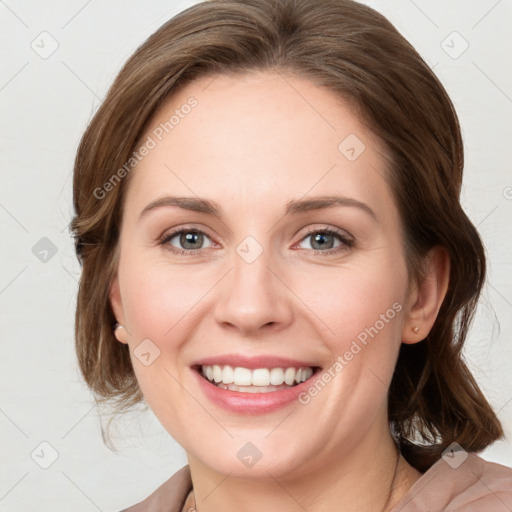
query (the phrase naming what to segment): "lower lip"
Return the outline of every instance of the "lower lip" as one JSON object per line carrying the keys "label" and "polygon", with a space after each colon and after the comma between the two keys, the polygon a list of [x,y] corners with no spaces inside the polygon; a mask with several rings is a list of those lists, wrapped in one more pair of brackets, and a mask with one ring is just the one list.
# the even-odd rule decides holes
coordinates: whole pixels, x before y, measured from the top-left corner
{"label": "lower lip", "polygon": [[264,393],[248,393],[232,391],[217,387],[200,375],[200,370],[192,369],[198,380],[200,387],[211,402],[229,411],[241,414],[248,414],[257,415],[272,412],[282,408],[297,400],[299,395],[308,388],[310,387],[312,380],[320,370],[318,368],[309,379],[295,386],[285,389]]}

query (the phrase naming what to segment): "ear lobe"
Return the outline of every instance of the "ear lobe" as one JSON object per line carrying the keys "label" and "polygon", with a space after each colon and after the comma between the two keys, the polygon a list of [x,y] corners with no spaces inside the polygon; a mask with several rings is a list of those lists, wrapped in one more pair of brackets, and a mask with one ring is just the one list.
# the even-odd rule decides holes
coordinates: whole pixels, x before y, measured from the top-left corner
{"label": "ear lobe", "polygon": [[109,295],[109,300],[116,319],[119,324],[114,331],[114,334],[117,340],[122,343],[128,343],[127,335],[126,330],[123,326],[124,322],[124,315],[122,301],[120,292],[119,281],[117,275],[113,279],[110,286]]}
{"label": "ear lobe", "polygon": [[412,303],[406,320],[403,327],[402,338],[402,343],[411,344],[419,342],[426,338],[435,322],[448,288],[450,273],[450,260],[448,252],[444,247],[436,246],[430,250],[425,259],[425,267],[426,269],[424,279],[417,286],[411,294],[410,298]]}

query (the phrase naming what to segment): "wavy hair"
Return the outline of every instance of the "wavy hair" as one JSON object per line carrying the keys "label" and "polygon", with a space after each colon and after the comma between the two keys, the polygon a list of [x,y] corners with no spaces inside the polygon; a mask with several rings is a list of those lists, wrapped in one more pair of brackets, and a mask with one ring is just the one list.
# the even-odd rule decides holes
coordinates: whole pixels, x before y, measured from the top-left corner
{"label": "wavy hair", "polygon": [[130,173],[102,198],[96,191],[130,158],[156,109],[181,86],[202,75],[271,70],[296,74],[330,90],[357,108],[362,120],[383,143],[390,155],[389,182],[403,222],[406,258],[410,277],[420,280],[422,259],[433,246],[444,246],[450,257],[450,284],[432,330],[422,342],[401,347],[389,391],[388,406],[390,425],[406,460],[421,472],[429,468],[454,440],[468,451],[480,451],[504,435],[501,425],[462,358],[462,349],[487,272],[485,254],[479,234],[464,212],[459,201],[463,172],[463,146],[457,114],[445,89],[421,57],[388,20],[373,9],[350,0],[211,0],[196,4],[172,18],[144,42],[124,65],[83,135],[75,160],[73,188],[74,214],[71,229],[82,270],[76,308],[75,337],[78,360],[83,377],[99,401],[113,401],[120,410],[141,401],[142,395],[134,374],[127,345],[117,342],[113,334],[115,320],[109,301],[109,290],[118,262],[118,241],[123,202],[131,177]]}

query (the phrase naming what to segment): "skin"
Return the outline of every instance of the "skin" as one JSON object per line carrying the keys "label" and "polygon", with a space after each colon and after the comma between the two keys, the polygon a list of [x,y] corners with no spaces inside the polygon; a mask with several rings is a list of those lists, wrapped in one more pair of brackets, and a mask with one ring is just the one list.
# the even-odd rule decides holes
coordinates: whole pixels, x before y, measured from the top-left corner
{"label": "skin", "polygon": [[[170,434],[187,452],[198,509],[202,512],[279,510],[319,512],[390,509],[421,475],[400,457],[395,478],[396,452],[387,421],[387,393],[400,344],[421,342],[432,326],[447,288],[449,263],[441,248],[433,249],[425,262],[429,271],[424,282],[412,285],[405,263],[400,217],[387,180],[385,150],[345,100],[303,78],[266,71],[240,76],[205,76],[187,85],[164,103],[152,120],[147,135],[193,95],[199,104],[142,160],[133,173],[124,204],[118,271],[111,287],[110,300],[118,322],[125,327],[116,331],[118,341],[129,344],[137,379],[150,407]],[[230,413],[209,402],[199,387],[189,365],[200,358],[229,353],[276,355],[301,359],[326,368],[349,349],[352,341],[397,302],[403,307],[308,405],[296,403],[274,412],[253,416]],[[341,206],[284,216],[286,202],[296,199],[334,195],[349,197],[364,203],[374,211],[376,219],[359,207]],[[140,213],[150,202],[167,195],[204,198],[216,202],[222,210],[222,218],[173,206],[155,209],[139,220]],[[172,229],[201,229],[206,235],[196,254],[175,254],[170,249],[185,250],[178,235],[162,246],[158,240]],[[336,229],[356,242],[348,247],[335,236],[319,249],[308,229]],[[132,353],[142,340],[150,338],[161,354],[146,367]],[[337,147],[351,133],[365,143],[366,150],[352,162]],[[250,265],[235,250],[250,235],[264,248],[262,254]],[[262,458],[249,469],[235,455],[250,440],[262,452]]]}

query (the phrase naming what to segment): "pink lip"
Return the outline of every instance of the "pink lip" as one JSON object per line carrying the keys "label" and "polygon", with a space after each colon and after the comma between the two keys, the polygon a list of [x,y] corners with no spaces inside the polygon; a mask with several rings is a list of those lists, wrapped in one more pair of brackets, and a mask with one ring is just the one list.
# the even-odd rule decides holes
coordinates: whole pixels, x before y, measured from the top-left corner
{"label": "pink lip", "polygon": [[[289,388],[267,393],[248,393],[232,391],[220,388],[211,383],[200,374],[201,369],[193,369],[200,388],[210,401],[228,411],[240,414],[255,415],[263,414],[272,412],[282,408],[297,400],[300,394],[308,389],[312,384],[312,380],[320,370],[318,368],[315,372],[309,379],[295,386]],[[302,364],[296,366],[309,366],[301,363]],[[289,367],[295,365],[284,365]]]}
{"label": "pink lip", "polygon": [[217,365],[221,366],[226,365],[234,367],[241,367],[250,369],[265,368],[285,368],[292,367],[296,368],[305,367],[312,367],[319,366],[313,363],[275,356],[267,356],[263,355],[259,356],[249,356],[233,354],[227,354],[223,355],[205,358],[194,363],[190,366]]}

